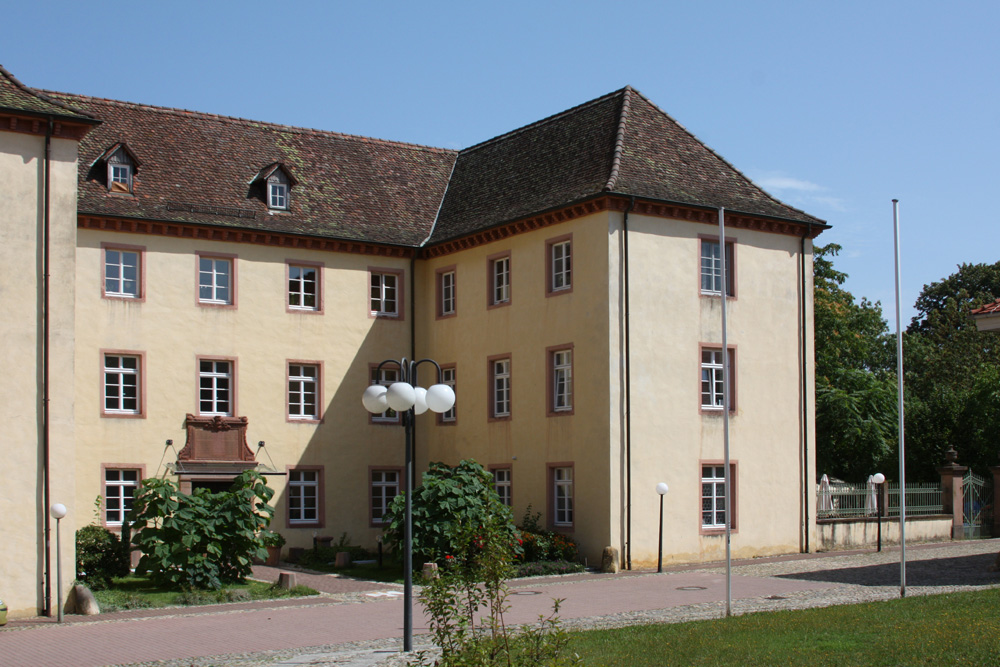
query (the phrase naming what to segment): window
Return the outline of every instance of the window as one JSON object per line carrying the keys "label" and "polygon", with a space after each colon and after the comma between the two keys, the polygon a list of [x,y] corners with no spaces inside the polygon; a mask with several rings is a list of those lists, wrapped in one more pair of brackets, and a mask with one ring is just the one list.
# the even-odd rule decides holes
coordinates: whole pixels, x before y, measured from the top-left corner
{"label": "window", "polygon": [[199,279],[199,302],[203,304],[218,305],[234,305],[234,262],[233,258],[203,256],[199,255],[198,259]]}
{"label": "window", "polygon": [[563,349],[548,349],[548,356],[549,378],[548,377],[549,414],[571,414],[573,410],[572,354],[572,348],[561,347]]}
{"label": "window", "polygon": [[104,294],[106,298],[136,299],[142,298],[141,283],[141,258],[142,252],[140,248],[129,249],[118,247],[104,247]]}
{"label": "window", "polygon": [[547,293],[551,294],[572,291],[572,265],[571,236],[564,236],[546,241],[547,249],[547,256],[546,260],[548,273],[547,280]]}
{"label": "window", "polygon": [[370,314],[375,317],[381,317],[394,318],[399,317],[401,310],[400,306],[401,296],[401,272],[370,269]]}
{"label": "window", "polygon": [[104,497],[104,518],[106,526],[121,526],[128,512],[132,507],[135,491],[141,479],[141,471],[137,469],[119,469],[105,468]]}
{"label": "window", "polygon": [[456,315],[456,273],[453,267],[437,271],[437,288],[438,318]]}
{"label": "window", "polygon": [[393,499],[399,492],[399,480],[400,472],[396,470],[371,470],[371,525],[382,525],[384,517]]}
{"label": "window", "polygon": [[508,419],[511,415],[511,363],[510,358],[498,358],[489,360],[490,368],[489,376],[491,384],[490,391],[490,417],[494,419]]}
{"label": "window", "polygon": [[233,383],[233,364],[229,361],[207,360],[199,360],[199,409],[201,415],[207,415],[232,416],[233,412],[232,387]]}
{"label": "window", "polygon": [[104,415],[127,416],[137,416],[142,414],[140,371],[141,367],[141,357],[136,355],[114,354],[103,354],[103,365],[104,386],[103,395],[103,411]]}
{"label": "window", "polygon": [[[399,379],[399,371],[397,367],[393,366],[383,366],[380,372],[376,366],[371,367],[371,384],[380,384],[388,386]],[[385,422],[396,423],[399,421],[399,414],[394,410],[389,407],[386,411],[380,414],[373,414],[369,416],[373,423]]]}
{"label": "window", "polygon": [[321,525],[320,512],[322,499],[321,488],[323,469],[288,469],[288,525],[304,524]]}
{"label": "window", "polygon": [[[725,477],[725,465],[717,462],[703,462],[701,466],[701,524],[703,532],[711,532],[725,529],[727,517]],[[733,509],[730,526],[732,530],[736,530],[736,492],[737,488],[736,479],[736,463],[730,463],[730,480],[732,484],[731,500]]]}
{"label": "window", "polygon": [[489,306],[508,305],[511,300],[511,273],[510,252],[491,257],[489,261],[489,281],[490,289]]}
{"label": "window", "polygon": [[268,200],[270,209],[278,209],[283,210],[288,208],[288,187],[285,183],[275,182],[268,182],[268,189],[269,193]]}
{"label": "window", "polygon": [[293,420],[319,420],[320,373],[318,364],[288,363],[288,419]]}
{"label": "window", "polygon": [[[701,293],[707,295],[720,295],[722,287],[722,269],[720,247],[719,242],[703,238],[701,242]],[[734,253],[734,243],[727,240],[725,244],[726,256],[726,294],[730,297],[735,296]]]}
{"label": "window", "polygon": [[573,494],[573,466],[555,466],[550,468],[552,477],[552,521],[554,526],[572,526],[574,521]]}
{"label": "window", "polygon": [[320,292],[320,274],[321,266],[313,265],[289,263],[287,267],[288,275],[288,309],[298,311],[321,311]]}
{"label": "window", "polygon": [[[724,393],[724,375],[722,350],[718,348],[701,348],[701,408],[705,411],[719,411],[723,410]],[[735,357],[734,350],[730,348],[728,356],[729,373],[730,377],[735,377]],[[735,383],[731,381],[730,386],[729,407],[730,411],[735,410],[736,401],[735,396]]]}
{"label": "window", "polygon": [[511,468],[507,467],[493,469],[494,483],[494,488],[502,503],[508,507],[512,506]]}
{"label": "window", "polygon": [[108,149],[98,160],[106,162],[107,170],[107,185],[109,192],[128,194],[133,193],[133,176],[140,164],[124,144],[119,143]]}
{"label": "window", "polygon": [[127,164],[109,164],[109,176],[110,188],[112,191],[125,192],[131,192],[131,165]]}
{"label": "window", "polygon": [[[453,391],[456,389],[456,368],[453,366],[441,368],[441,373],[442,383],[451,387]],[[439,423],[455,423],[457,418],[455,404],[449,410],[443,413],[439,414],[438,419]]]}

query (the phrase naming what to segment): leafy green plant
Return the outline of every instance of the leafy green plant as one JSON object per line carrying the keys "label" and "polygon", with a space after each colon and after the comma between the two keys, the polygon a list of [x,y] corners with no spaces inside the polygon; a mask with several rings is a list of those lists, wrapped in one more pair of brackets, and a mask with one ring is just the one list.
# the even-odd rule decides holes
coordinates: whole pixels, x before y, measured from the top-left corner
{"label": "leafy green plant", "polygon": [[538,561],[521,563],[516,568],[516,577],[549,576],[577,573],[586,571],[584,565],[577,562],[555,561]]}
{"label": "leafy green plant", "polygon": [[258,534],[268,526],[275,510],[268,503],[274,492],[259,473],[248,471],[237,477],[229,492],[212,493],[200,488],[190,495],[181,493],[171,480],[149,479],[143,481],[135,497],[130,517],[137,534],[133,541],[143,553],[135,572],[139,574],[148,573],[155,582],[180,588],[219,589],[224,583],[242,582],[251,571],[253,558],[266,559],[267,553]]}
{"label": "leafy green plant", "polygon": [[575,561],[578,556],[578,545],[572,538],[564,534],[553,531],[544,530],[540,525],[540,513],[533,513],[530,503],[522,519],[520,530],[523,543],[523,562],[559,561]]}
{"label": "leafy green plant", "polygon": [[[556,666],[578,664],[578,658],[565,654],[569,636],[561,629],[558,618],[559,600],[555,600],[552,614],[539,618],[538,624],[515,630],[506,627],[503,616],[509,608],[507,579],[512,575],[514,562],[519,553],[519,543],[510,539],[509,527],[503,516],[493,516],[481,522],[456,522],[452,527],[452,546],[459,555],[446,554],[440,576],[423,587],[420,598],[430,616],[429,627],[442,653],[439,662],[426,653],[417,654],[420,664],[445,667],[516,666]],[[487,612],[477,626],[481,608]]]}
{"label": "leafy green plant", "polygon": [[[493,476],[474,460],[462,460],[455,468],[439,462],[431,463],[423,477],[421,486],[414,491],[412,512],[413,526],[413,552],[416,560],[440,562],[446,555],[460,557],[459,532],[469,526],[485,525],[491,521],[499,521],[507,541],[518,546],[520,537],[514,523],[510,508],[502,503],[493,489]],[[386,516],[386,542],[398,551],[403,539],[404,527],[404,494],[395,496]]]}
{"label": "leafy green plant", "polygon": [[285,538],[281,534],[271,530],[264,530],[259,534],[259,538],[262,544],[266,547],[275,547],[279,548],[284,546],[286,542]]}
{"label": "leafy green plant", "polygon": [[95,525],[81,527],[76,533],[76,566],[77,578],[93,590],[100,590],[108,587],[113,577],[120,576],[127,571],[128,561],[123,562],[119,538],[112,532],[101,526]]}

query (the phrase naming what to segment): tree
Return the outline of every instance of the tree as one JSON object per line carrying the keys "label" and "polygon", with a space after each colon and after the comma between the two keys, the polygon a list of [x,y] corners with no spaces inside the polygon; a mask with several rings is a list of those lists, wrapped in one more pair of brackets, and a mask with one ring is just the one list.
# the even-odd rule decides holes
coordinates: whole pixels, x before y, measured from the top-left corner
{"label": "tree", "polygon": [[[439,561],[446,556],[462,558],[462,532],[470,526],[485,526],[500,518],[511,543],[519,541],[511,509],[501,502],[493,487],[493,476],[474,460],[462,460],[455,468],[439,462],[431,463],[423,477],[421,486],[414,490],[412,507],[414,556],[428,562]],[[402,543],[404,532],[404,494],[399,494],[394,499],[385,517],[387,542],[396,549]]]}
{"label": "tree", "polygon": [[842,287],[848,275],[833,268],[833,259],[842,248],[836,243],[816,248],[814,255],[814,309],[816,384],[816,446],[818,471],[849,480],[860,480],[885,467],[896,447],[897,416],[892,341],[878,301],[873,303],[864,298],[858,304],[850,292]]}
{"label": "tree", "polygon": [[974,308],[993,301],[1000,295],[1000,262],[993,264],[961,264],[957,271],[941,281],[925,285],[915,304],[917,312],[909,325],[905,343],[907,463],[908,472],[925,477],[935,476],[934,469],[944,461],[944,451],[953,446],[959,453],[959,462],[985,473],[988,466],[998,464],[996,426],[1000,411],[1000,403],[995,398],[1000,390],[997,370],[1000,365],[1000,332],[979,332],[969,312]]}

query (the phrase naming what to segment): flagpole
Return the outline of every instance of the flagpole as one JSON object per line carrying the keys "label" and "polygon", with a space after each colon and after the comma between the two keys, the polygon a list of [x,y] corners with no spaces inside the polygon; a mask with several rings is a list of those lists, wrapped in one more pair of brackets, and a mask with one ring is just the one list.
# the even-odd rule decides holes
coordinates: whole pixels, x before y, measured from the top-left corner
{"label": "flagpole", "polygon": [[898,217],[898,199],[893,199],[894,248],[895,252],[895,273],[896,323],[898,419],[899,449],[898,447],[900,488],[900,540],[901,546],[900,569],[900,597],[906,597],[906,545],[905,530],[906,512],[905,479],[905,451],[903,347],[901,324],[901,312],[900,289],[901,278],[900,257],[900,237]]}
{"label": "flagpole", "polygon": [[732,597],[731,564],[731,551],[732,481],[730,477],[730,437],[729,433],[730,401],[730,375],[727,330],[727,298],[726,251],[724,221],[724,207],[720,207],[718,212],[721,277],[722,345],[723,382],[724,467],[725,501],[726,586],[726,617],[731,616]]}

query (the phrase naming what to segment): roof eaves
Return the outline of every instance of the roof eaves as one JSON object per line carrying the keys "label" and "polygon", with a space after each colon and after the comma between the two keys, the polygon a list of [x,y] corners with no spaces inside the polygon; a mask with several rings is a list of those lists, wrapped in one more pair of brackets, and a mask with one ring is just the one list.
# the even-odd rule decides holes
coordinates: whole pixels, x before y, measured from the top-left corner
{"label": "roof eaves", "polygon": [[4,107],[0,109],[7,111],[43,118],[56,117],[81,123],[95,125],[100,124],[102,121],[86,113],[75,109],[67,104],[52,98],[40,91],[27,86],[0,64],[0,74],[22,92],[65,111],[65,113],[50,113],[23,109]]}
{"label": "roof eaves", "polygon": [[630,86],[626,86],[624,89],[622,106],[619,119],[619,124],[616,137],[613,155],[611,172],[608,180],[603,189],[605,191],[613,191],[616,186],[620,170],[624,146],[627,123],[629,119],[629,114],[631,106],[631,94],[633,90]]}

